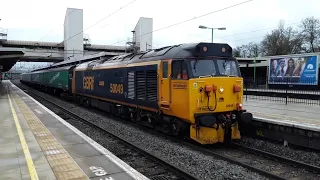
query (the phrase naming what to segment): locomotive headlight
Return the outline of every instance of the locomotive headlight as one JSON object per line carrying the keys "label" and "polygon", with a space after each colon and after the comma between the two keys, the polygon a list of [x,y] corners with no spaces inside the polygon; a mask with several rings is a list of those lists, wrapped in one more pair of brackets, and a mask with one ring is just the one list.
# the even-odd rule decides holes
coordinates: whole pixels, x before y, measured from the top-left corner
{"label": "locomotive headlight", "polygon": [[236,107],[238,111],[241,110],[242,110],[242,105],[243,107],[242,103],[236,103]]}
{"label": "locomotive headlight", "polygon": [[204,53],[205,51],[206,53],[208,49],[205,45],[203,48]]}
{"label": "locomotive headlight", "polygon": [[224,92],[224,88],[222,87],[219,88],[219,93],[223,94],[222,93]]}

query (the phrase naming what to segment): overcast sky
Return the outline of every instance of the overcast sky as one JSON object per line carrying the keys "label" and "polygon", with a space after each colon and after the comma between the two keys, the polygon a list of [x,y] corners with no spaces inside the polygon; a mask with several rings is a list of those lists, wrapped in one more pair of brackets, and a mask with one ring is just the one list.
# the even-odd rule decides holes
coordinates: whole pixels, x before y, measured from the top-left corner
{"label": "overcast sky", "polygon": [[[285,20],[286,24],[296,26],[304,17],[311,16],[320,17],[320,0],[254,0],[254,1],[212,14],[163,30],[153,33],[153,46],[158,47],[175,44],[204,41],[211,42],[211,34],[210,30],[199,29],[198,25],[204,25],[212,27],[226,27],[227,31],[214,31],[214,42],[226,42],[233,46],[244,44],[253,41],[260,41],[265,34],[277,25],[280,19]],[[115,1],[99,0],[57,0],[53,1],[43,0],[2,0],[0,8],[0,27],[8,28],[8,38],[13,40],[48,41],[61,42],[63,39],[63,25],[67,7],[83,9],[84,17],[84,29],[93,24],[132,1],[133,0],[119,0]],[[245,1],[244,0],[148,0],[136,0],[135,2],[93,27],[83,33],[89,34],[92,44],[99,44],[110,45],[127,38],[132,37],[131,33],[140,17],[146,17],[153,18],[153,30],[154,30],[211,12]],[[248,33],[247,32],[262,29],[267,29],[267,30]],[[123,41],[116,45],[124,45]]]}

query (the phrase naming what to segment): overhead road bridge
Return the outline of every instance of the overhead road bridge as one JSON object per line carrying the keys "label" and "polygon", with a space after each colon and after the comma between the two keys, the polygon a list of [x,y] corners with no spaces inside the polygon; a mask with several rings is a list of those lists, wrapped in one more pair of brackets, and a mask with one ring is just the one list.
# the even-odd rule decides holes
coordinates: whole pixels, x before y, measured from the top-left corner
{"label": "overhead road bridge", "polygon": [[[21,48],[38,49],[52,49],[64,51],[64,45],[61,41],[61,43],[57,42],[51,42],[31,41],[11,40],[7,40],[3,42],[2,41],[1,46],[6,47],[17,47]],[[99,52],[103,51],[106,52],[121,53],[125,52],[126,49],[125,46],[116,46],[104,45],[84,44],[84,50],[86,51]]]}
{"label": "overhead road bridge", "polygon": [[23,56],[24,56],[23,48],[4,48],[0,47],[0,72],[5,72],[11,69],[11,67],[15,64],[17,60]]}
{"label": "overhead road bridge", "polygon": [[[68,52],[64,50],[64,46],[63,43],[48,42],[30,41],[4,40],[0,42],[0,71],[4,72],[9,71],[12,67],[17,61],[34,62],[60,62],[64,61],[64,54],[68,53],[72,58],[74,54],[80,53],[85,57],[81,59],[89,59],[96,56],[111,57],[125,53],[125,46],[118,46],[96,45],[84,44],[84,51],[81,52],[73,51]],[[101,55],[100,52],[104,52]],[[80,59],[75,61],[81,61]],[[71,62],[67,59],[66,61]]]}
{"label": "overhead road bridge", "polygon": [[78,59],[62,61],[62,62],[55,63],[47,67],[39,69],[33,70],[35,71],[49,69],[61,67],[65,66],[69,66],[78,64],[90,61],[101,60],[110,58],[111,56],[109,52],[101,52],[96,54],[90,55],[88,55]]}

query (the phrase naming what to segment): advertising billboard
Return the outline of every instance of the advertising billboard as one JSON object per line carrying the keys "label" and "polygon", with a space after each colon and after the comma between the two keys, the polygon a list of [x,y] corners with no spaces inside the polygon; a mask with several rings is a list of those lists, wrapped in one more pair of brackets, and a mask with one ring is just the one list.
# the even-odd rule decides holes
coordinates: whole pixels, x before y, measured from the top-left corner
{"label": "advertising billboard", "polygon": [[269,84],[286,84],[309,85],[317,85],[318,83],[318,58],[315,54],[311,56],[289,57],[272,58],[270,59],[269,68]]}

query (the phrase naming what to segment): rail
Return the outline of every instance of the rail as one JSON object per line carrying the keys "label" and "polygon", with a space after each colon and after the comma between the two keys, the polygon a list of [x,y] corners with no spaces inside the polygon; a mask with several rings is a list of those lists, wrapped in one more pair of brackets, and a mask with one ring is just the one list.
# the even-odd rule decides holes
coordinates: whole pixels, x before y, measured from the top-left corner
{"label": "rail", "polygon": [[235,143],[231,143],[232,147],[238,148],[253,153],[264,156],[265,157],[270,158],[276,161],[280,161],[288,163],[296,167],[304,168],[305,169],[310,170],[308,171],[320,172],[320,167],[318,166],[316,166],[302,162],[291,159],[274,154],[268,152],[253,148],[241,145],[242,144]]}
{"label": "rail", "polygon": [[[262,175],[269,178],[274,179],[280,180],[289,179],[293,177],[285,177],[289,174],[293,172],[302,172],[299,177],[317,177],[320,171],[320,167],[315,166],[301,162],[293,160],[263,151],[233,143],[232,143],[220,149],[216,148],[200,148],[198,150],[208,154],[229,162],[235,164],[239,165]],[[269,165],[277,165],[278,169],[276,170],[265,168],[269,162]],[[308,171],[301,171],[301,167],[302,168]]]}

